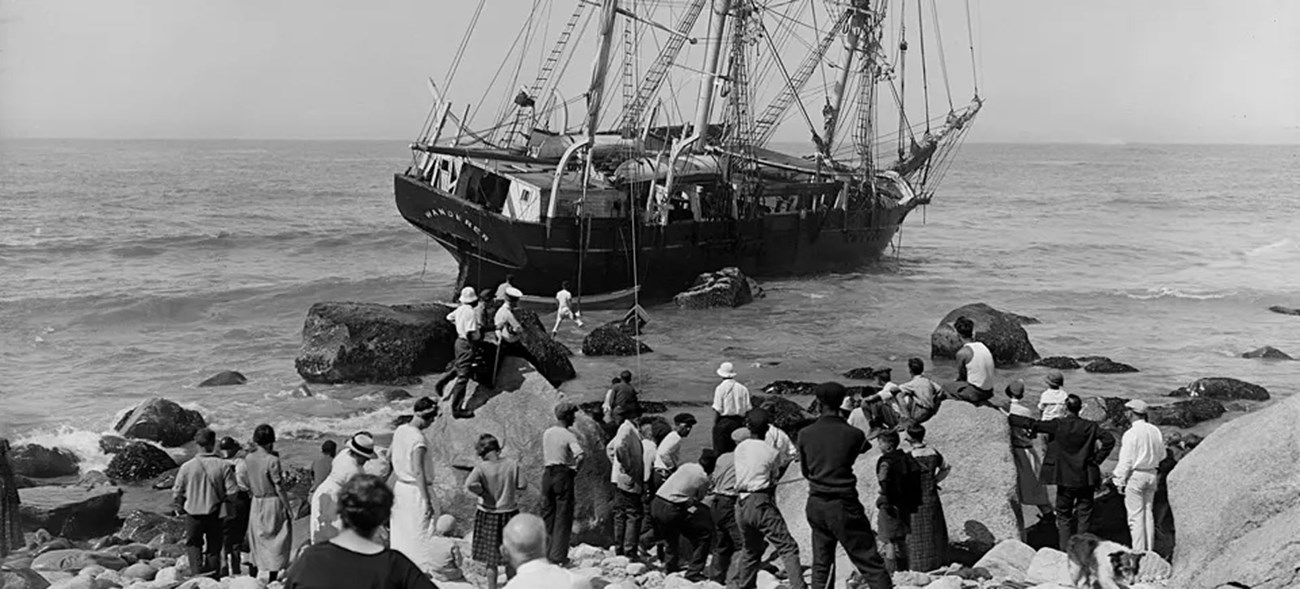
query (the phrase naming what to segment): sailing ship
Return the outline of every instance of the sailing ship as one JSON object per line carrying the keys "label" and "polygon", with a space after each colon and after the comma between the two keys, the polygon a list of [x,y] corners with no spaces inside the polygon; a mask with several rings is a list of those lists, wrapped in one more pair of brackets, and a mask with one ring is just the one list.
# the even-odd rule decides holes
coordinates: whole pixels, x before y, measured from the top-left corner
{"label": "sailing ship", "polygon": [[[491,287],[507,279],[527,293],[552,293],[566,280],[577,297],[626,293],[669,295],[687,286],[698,274],[730,265],[757,276],[854,270],[882,256],[910,212],[929,201],[981,106],[969,1],[964,5],[971,64],[971,99],[954,104],[936,0],[531,0],[531,12],[483,99],[457,107],[450,98],[455,74],[480,24],[481,0],[442,85],[428,81],[435,101],[414,144],[410,168],[395,175],[396,204],[403,217],[447,250],[459,264],[458,286]],[[585,52],[593,61],[589,75],[568,75],[570,62]],[[495,95],[501,98],[495,117],[478,125],[475,113]],[[553,5],[573,4],[567,20],[551,22]],[[929,82],[938,64],[947,100]],[[808,137],[798,144],[776,141],[783,135]]]}

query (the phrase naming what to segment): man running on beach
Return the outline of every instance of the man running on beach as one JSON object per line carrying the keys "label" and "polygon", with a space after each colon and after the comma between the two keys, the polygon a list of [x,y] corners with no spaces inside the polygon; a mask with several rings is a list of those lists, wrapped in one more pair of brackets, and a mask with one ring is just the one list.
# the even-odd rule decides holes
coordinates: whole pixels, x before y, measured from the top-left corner
{"label": "man running on beach", "polygon": [[962,315],[954,323],[954,328],[963,342],[962,348],[957,351],[958,373],[956,381],[946,384],[943,388],[945,398],[964,400],[974,404],[985,404],[993,397],[993,380],[995,365],[990,351],[985,344],[974,340],[974,321]]}
{"label": "man running on beach", "polygon": [[568,290],[570,285],[568,281],[563,281],[561,285],[561,289],[556,293],[555,298],[557,302],[557,314],[555,323],[551,333],[553,338],[556,334],[561,324],[564,319],[573,319],[580,329],[584,325],[579,312],[575,311],[571,308],[572,293]]}

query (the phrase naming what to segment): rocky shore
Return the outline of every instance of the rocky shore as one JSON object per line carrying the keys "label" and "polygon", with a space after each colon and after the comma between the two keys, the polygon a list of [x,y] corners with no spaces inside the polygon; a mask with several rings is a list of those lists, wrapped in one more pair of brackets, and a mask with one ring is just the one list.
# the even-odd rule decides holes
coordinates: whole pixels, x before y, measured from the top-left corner
{"label": "rocky shore", "polygon": [[[1300,561],[1295,544],[1272,541],[1300,527],[1300,470],[1291,451],[1299,444],[1293,425],[1300,416],[1300,395],[1260,408],[1273,397],[1265,388],[1235,378],[1205,377],[1170,391],[1171,402],[1153,407],[1151,421],[1163,428],[1173,450],[1165,504],[1178,522],[1159,532],[1156,551],[1143,557],[1146,586],[1213,587],[1232,582],[1265,589],[1293,587],[1300,579],[1286,564]],[[19,479],[27,547],[5,559],[1,588],[251,589],[265,584],[247,577],[189,579],[181,544],[185,523],[167,514],[166,491],[195,430],[208,424],[203,414],[163,398],[151,398],[128,410],[99,444],[112,458],[104,472],[85,471],[67,449],[28,445],[15,447],[10,457]],[[1065,555],[1054,549],[1054,530],[1032,529],[1025,544],[1012,505],[1016,474],[1007,445],[1007,422],[999,411],[948,401],[928,424],[931,446],[944,449],[959,466],[943,484],[942,498],[948,519],[952,567],[897,575],[898,586],[946,589],[982,587],[1065,587]],[[535,441],[550,423],[553,406],[566,396],[555,387],[574,376],[569,350],[551,338],[536,314],[524,313],[526,357],[503,357],[495,374],[469,386],[473,419],[439,419],[428,432],[440,509],[472,522],[473,500],[462,489],[473,440],[482,432],[494,433],[520,461],[531,484],[520,501],[524,511],[539,511],[540,447]],[[304,328],[298,371],[310,382],[413,382],[445,372],[451,356],[445,325],[446,305],[386,306],[344,302],[313,305]],[[713,587],[622,559],[599,547],[606,543],[611,504],[602,428],[593,417],[583,414],[575,428],[589,457],[577,479],[575,570],[605,586],[625,588]],[[990,346],[1001,367],[1026,363],[1122,376],[1136,368],[1098,356],[1039,356],[1024,328],[1032,320],[977,303],[950,312],[931,335],[933,358],[951,355],[951,321],[962,314],[976,318],[977,338]],[[812,383],[777,380],[754,394],[753,403],[773,411],[777,425],[793,435],[815,417],[815,408],[800,402]],[[795,468],[778,487],[778,502],[808,564],[811,554],[803,506],[808,486]],[[1094,533],[1123,544],[1128,542],[1122,498],[1106,494],[1098,499]],[[1088,397],[1084,414],[1118,436],[1128,425],[1122,409],[1125,397]],[[875,494],[874,451],[858,462],[859,491],[866,497]],[[865,367],[845,374],[865,393],[890,374]],[[304,514],[309,477],[298,467],[292,496],[296,512]],[[616,322],[604,327],[637,346],[645,325]],[[1180,430],[1227,415],[1234,419],[1205,438]],[[231,371],[204,382],[213,386],[238,386],[246,378]],[[124,510],[125,496],[151,497],[152,508]],[[769,589],[780,585],[780,571],[765,572],[759,586]],[[384,402],[406,402],[410,395],[399,390]],[[306,531],[300,521],[294,533],[300,542]],[[583,405],[587,413],[596,413],[598,402]],[[667,411],[667,406],[648,404],[653,411]]]}

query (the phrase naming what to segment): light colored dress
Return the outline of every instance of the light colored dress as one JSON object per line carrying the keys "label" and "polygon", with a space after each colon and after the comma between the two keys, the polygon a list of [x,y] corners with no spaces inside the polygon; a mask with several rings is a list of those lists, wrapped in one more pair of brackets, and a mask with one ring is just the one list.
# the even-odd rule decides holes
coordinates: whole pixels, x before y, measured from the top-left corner
{"label": "light colored dress", "polygon": [[[410,559],[426,574],[434,573],[435,565],[434,514],[428,514],[419,487],[420,481],[417,467],[412,460],[416,449],[427,448],[427,442],[421,430],[409,423],[398,427],[394,433],[390,455],[392,460],[394,501],[390,523],[390,546]],[[424,465],[426,476],[431,473],[426,449]]]}
{"label": "light colored dress", "polygon": [[343,485],[353,476],[362,472],[361,466],[351,452],[345,450],[339,453],[333,461],[330,474],[311,496],[310,540],[312,544],[326,541],[338,535],[341,531],[341,523],[338,516],[337,500]]}
{"label": "light colored dress", "polygon": [[292,524],[288,517],[289,506],[284,505],[279,495],[279,489],[284,484],[280,457],[260,448],[245,459],[251,500],[248,535],[249,549],[253,564],[261,570],[278,571],[287,569],[292,545]]}

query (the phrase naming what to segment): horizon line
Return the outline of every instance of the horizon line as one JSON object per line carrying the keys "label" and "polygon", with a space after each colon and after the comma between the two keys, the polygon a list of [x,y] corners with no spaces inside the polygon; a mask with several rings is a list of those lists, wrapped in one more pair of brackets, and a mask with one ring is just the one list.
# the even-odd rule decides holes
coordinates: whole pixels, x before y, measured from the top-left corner
{"label": "horizon line", "polygon": [[[234,142],[300,142],[304,143],[353,142],[383,143],[392,142],[413,143],[414,139],[400,138],[317,137],[100,137],[73,136],[12,136],[0,138],[0,144],[9,141],[176,141],[211,142],[227,141]],[[1174,146],[1300,146],[1300,137],[1292,141],[1272,141],[1256,142],[1234,141],[1156,141],[1152,140],[1134,141],[1064,140],[970,140],[964,142],[969,145],[1076,145],[1099,146],[1147,146],[1151,145]],[[768,142],[778,144],[793,143],[798,141],[774,141]]]}

